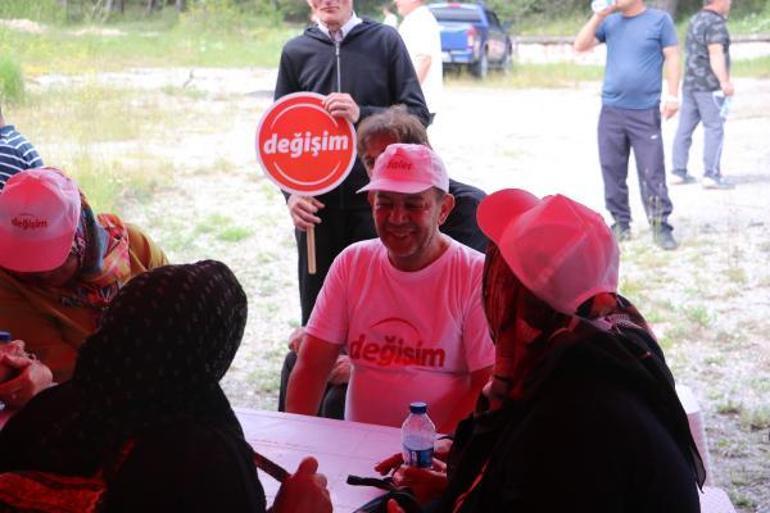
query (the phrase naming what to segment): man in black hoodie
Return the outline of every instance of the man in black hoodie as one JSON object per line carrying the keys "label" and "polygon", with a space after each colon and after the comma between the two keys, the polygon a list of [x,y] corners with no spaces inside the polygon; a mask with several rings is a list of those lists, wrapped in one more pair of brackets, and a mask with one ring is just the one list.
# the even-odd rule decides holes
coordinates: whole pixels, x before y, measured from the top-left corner
{"label": "man in black hoodie", "polygon": [[[282,53],[275,93],[275,100],[291,93],[305,91],[327,95],[323,105],[331,115],[346,118],[355,125],[368,116],[396,104],[403,104],[427,126],[429,122],[429,113],[415,72],[401,38],[394,28],[357,17],[353,10],[353,0],[307,0],[317,24],[286,44]],[[307,321],[330,265],[336,256],[351,243],[376,237],[370,210],[365,197],[354,193],[369,182],[364,167],[358,159],[346,181],[335,189],[318,197],[308,197],[291,194],[287,198],[287,205],[295,227],[299,254],[298,271],[303,326]],[[317,273],[307,273],[306,230],[312,226],[315,230]]]}

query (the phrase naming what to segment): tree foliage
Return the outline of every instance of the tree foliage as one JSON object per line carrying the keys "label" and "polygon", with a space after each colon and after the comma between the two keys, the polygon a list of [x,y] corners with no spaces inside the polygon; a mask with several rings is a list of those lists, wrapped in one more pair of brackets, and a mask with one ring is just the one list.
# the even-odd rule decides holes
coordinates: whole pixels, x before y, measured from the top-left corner
{"label": "tree foliage", "polygon": [[[104,22],[116,17],[137,16],[149,17],[172,10],[179,12],[191,11],[199,13],[227,13],[235,17],[242,15],[250,17],[258,16],[294,22],[302,22],[308,19],[309,9],[305,0],[33,0],[0,0],[0,17],[21,17],[57,19],[65,19],[69,21],[91,21]],[[535,17],[547,19],[582,13],[588,15],[590,0],[486,0],[487,5],[496,11],[500,19],[516,23],[525,18]],[[647,0],[647,4],[668,10],[677,20],[685,18],[700,8],[704,0]],[[376,19],[381,19],[381,8],[393,0],[353,0],[358,14],[371,16]],[[734,14],[760,12],[766,7],[767,0],[742,0],[735,6]]]}

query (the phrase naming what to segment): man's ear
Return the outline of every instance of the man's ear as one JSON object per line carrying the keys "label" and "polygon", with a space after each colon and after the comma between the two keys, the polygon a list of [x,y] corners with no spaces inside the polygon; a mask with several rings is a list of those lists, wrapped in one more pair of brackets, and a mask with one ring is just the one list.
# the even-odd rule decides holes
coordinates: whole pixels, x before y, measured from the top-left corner
{"label": "man's ear", "polygon": [[374,203],[376,191],[368,191],[367,194],[367,200],[372,208],[374,205]]}
{"label": "man's ear", "polygon": [[443,225],[446,221],[449,215],[453,209],[455,205],[455,199],[453,195],[449,193],[447,193],[443,196],[440,208],[439,219],[439,225]]}

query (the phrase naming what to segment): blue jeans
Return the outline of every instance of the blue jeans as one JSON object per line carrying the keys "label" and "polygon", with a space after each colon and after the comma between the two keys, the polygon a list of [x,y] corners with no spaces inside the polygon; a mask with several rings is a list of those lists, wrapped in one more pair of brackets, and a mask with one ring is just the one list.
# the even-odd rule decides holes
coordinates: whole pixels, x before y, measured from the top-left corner
{"label": "blue jeans", "polygon": [[721,174],[720,163],[723,145],[724,133],[724,121],[720,114],[720,110],[725,97],[715,97],[713,92],[705,92],[685,91],[683,95],[679,123],[673,146],[673,172],[680,174],[686,174],[693,132],[699,123],[703,124],[704,135],[703,156],[704,177],[720,178]]}

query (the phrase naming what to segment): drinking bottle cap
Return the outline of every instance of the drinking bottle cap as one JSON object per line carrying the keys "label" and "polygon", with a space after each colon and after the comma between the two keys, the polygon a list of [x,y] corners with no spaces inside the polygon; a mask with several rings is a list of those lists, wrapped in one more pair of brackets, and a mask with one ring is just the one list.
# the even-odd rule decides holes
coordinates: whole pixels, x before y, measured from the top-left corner
{"label": "drinking bottle cap", "polygon": [[427,412],[427,404],[424,402],[412,402],[409,407],[411,413],[416,414],[423,414]]}

